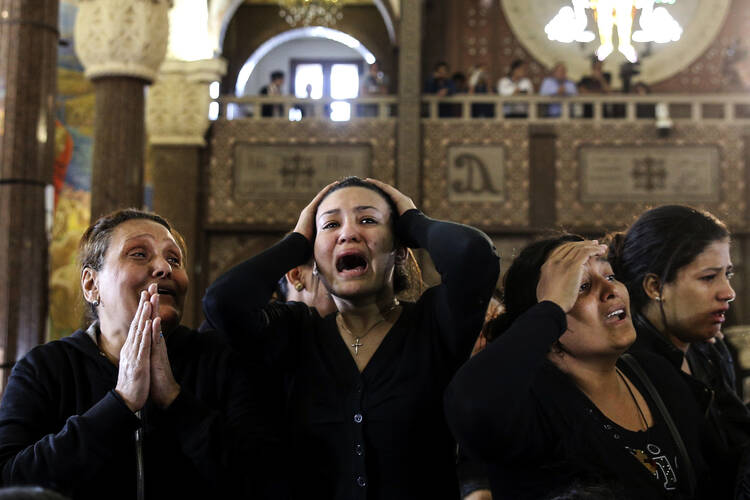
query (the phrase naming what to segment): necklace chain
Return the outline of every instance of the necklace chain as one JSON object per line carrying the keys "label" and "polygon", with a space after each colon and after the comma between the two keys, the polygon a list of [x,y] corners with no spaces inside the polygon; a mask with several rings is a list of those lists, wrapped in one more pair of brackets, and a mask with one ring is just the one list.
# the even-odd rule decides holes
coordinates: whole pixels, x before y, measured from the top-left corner
{"label": "necklace chain", "polygon": [[636,407],[644,428],[644,432],[649,430],[648,422],[628,382],[620,370],[616,367],[616,372],[625,385],[628,392],[632,400]]}
{"label": "necklace chain", "polygon": [[382,318],[372,325],[361,335],[355,335],[346,324],[342,314],[340,312],[337,316],[337,322],[347,333],[350,336],[354,339],[354,343],[349,345],[354,349],[356,357],[358,354],[359,348],[365,346],[360,341],[379,325],[387,320],[387,316],[400,305],[398,299],[395,299],[389,308],[381,313]]}

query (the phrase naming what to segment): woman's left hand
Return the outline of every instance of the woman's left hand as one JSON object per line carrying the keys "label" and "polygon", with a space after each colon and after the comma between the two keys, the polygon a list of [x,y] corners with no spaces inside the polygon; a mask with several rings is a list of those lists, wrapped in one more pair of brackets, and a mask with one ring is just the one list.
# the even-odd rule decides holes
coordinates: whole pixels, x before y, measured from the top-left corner
{"label": "woman's left hand", "polygon": [[170,365],[165,342],[161,328],[161,320],[158,315],[159,307],[159,296],[156,284],[151,284],[148,291],[151,297],[151,302],[153,314],[151,351],[150,366],[150,377],[151,381],[149,398],[160,408],[167,408],[176,398],[180,391],[180,387],[175,380]]}
{"label": "woman's left hand", "polygon": [[415,209],[416,207],[412,199],[408,197],[392,186],[378,180],[371,178],[364,179],[377,186],[389,195],[395,203],[399,216],[411,209]]}

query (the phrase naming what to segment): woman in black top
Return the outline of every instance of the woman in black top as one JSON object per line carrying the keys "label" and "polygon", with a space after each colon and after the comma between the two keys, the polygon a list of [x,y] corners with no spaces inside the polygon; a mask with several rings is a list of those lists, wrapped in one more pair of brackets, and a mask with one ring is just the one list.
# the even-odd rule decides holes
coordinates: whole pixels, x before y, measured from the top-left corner
{"label": "woman in black top", "polygon": [[[416,210],[412,201],[394,188],[378,181],[347,178],[322,190],[302,212],[294,232],[269,249],[230,270],[210,287],[203,301],[208,322],[230,333],[235,344],[247,353],[261,352],[268,367],[281,366],[289,373],[286,471],[295,497],[337,499],[455,499],[458,495],[455,467],[455,444],[444,421],[441,394],[455,371],[469,355],[480,328],[499,270],[499,260],[489,239],[483,233],[466,226],[429,219]],[[339,311],[322,318],[314,310],[301,303],[267,303],[276,282],[289,268],[306,261],[313,252],[320,279],[330,291]],[[403,287],[400,269],[408,247],[426,248],[441,275],[443,283],[427,290],[416,303],[399,303],[394,296]]]}
{"label": "woman in black top", "polygon": [[[631,365],[619,359],[636,338],[630,317],[626,286],[616,281],[605,258],[606,246],[569,235],[529,245],[515,260],[505,276],[504,292],[506,312],[493,324],[501,335],[460,369],[446,391],[446,414],[450,426],[467,452],[487,462],[493,499],[545,499],[573,484],[605,484],[627,498],[702,498],[705,477],[700,445],[701,408],[688,396],[688,389],[678,375],[656,357],[639,357],[640,364],[671,412],[686,447],[688,459],[684,459],[645,383]],[[697,488],[691,484],[698,478]]]}
{"label": "woman in black top", "polygon": [[[711,214],[685,206],[669,205],[645,211],[626,233],[613,237],[609,257],[616,271],[628,288],[633,306],[633,321],[639,336],[631,350],[651,352],[665,359],[687,378],[697,401],[711,401],[707,415],[716,451],[710,458],[727,496],[731,495],[739,462],[750,444],[750,412],[737,395],[732,357],[721,337],[721,329],[731,302],[735,299],[735,292],[730,282],[733,272],[730,250],[730,235],[725,225]],[[741,467],[740,481],[749,485],[750,466]],[[750,494],[743,493],[744,498],[750,498]]]}
{"label": "woman in black top", "polygon": [[195,332],[179,324],[188,283],[183,242],[167,221],[157,215],[135,210],[122,210],[96,220],[81,239],[81,288],[93,321],[88,330],[80,330],[61,340],[36,347],[14,366],[0,405],[0,485],[41,485],[77,499],[135,499],[140,488],[147,498],[184,498],[243,497],[253,487],[263,460],[267,426],[257,420],[259,406],[239,359],[216,334]]}

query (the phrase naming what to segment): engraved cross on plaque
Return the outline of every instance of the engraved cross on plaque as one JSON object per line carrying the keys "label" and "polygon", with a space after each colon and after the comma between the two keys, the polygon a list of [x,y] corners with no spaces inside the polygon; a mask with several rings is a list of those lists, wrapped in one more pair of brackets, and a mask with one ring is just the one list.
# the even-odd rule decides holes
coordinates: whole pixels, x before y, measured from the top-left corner
{"label": "engraved cross on plaque", "polygon": [[355,343],[350,345],[353,347],[355,351],[355,355],[358,355],[358,349],[364,345],[360,343],[360,339],[359,338],[355,338]]}
{"label": "engraved cross on plaque", "polygon": [[636,188],[640,188],[648,191],[652,191],[658,188],[664,189],[667,175],[663,160],[647,157],[634,161],[634,167],[632,173]]}

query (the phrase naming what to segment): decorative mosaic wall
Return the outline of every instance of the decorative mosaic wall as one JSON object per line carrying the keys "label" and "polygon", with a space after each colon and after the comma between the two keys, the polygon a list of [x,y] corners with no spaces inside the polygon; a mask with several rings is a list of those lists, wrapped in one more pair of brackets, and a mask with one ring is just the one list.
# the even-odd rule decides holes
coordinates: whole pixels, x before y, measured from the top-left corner
{"label": "decorative mosaic wall", "polygon": [[[558,155],[556,164],[557,178],[556,190],[557,194],[556,206],[559,224],[566,226],[611,229],[623,227],[647,207],[662,204],[668,199],[670,203],[683,203],[706,209],[722,217],[733,230],[747,229],[744,148],[742,138],[743,128],[738,126],[693,124],[677,124],[669,139],[658,139],[653,125],[609,124],[605,126],[573,123],[558,128],[556,146]],[[642,155],[644,163],[636,158],[632,168],[618,189],[613,189],[611,183],[603,182],[598,185],[602,192],[595,192],[596,186],[587,188],[587,196],[581,196],[583,168],[581,152],[604,146],[621,150],[624,156]],[[699,151],[707,155],[706,165],[684,165],[681,171],[688,175],[682,183],[672,183],[667,176],[680,174],[679,167],[670,166],[662,157],[666,148],[674,148],[676,157],[686,150]],[[708,196],[692,197],[689,189],[680,187],[689,185],[695,175],[703,175],[715,179],[715,188],[710,188]],[[632,177],[632,186],[627,183],[627,177]],[[715,199],[719,201],[698,201],[704,199]],[[649,199],[649,191],[655,194]]]}
{"label": "decorative mosaic wall", "polygon": [[424,123],[423,128],[423,161],[422,184],[423,209],[429,216],[457,221],[486,229],[509,227],[523,227],[529,224],[529,199],[528,126],[524,124],[487,122],[461,123],[447,121],[443,123]]}
{"label": "decorative mosaic wall", "polygon": [[[292,123],[285,121],[222,120],[214,123],[210,145],[212,153],[208,172],[209,190],[206,219],[207,224],[239,224],[287,231],[293,227],[301,211],[318,190],[337,178],[351,174],[371,176],[393,184],[395,177],[395,123],[381,120],[354,121],[340,124],[324,122],[304,122]],[[288,190],[289,196],[279,198],[279,188]],[[253,184],[253,176],[257,176],[257,186],[249,191],[248,183]],[[262,186],[266,186],[268,191],[265,197]]]}

